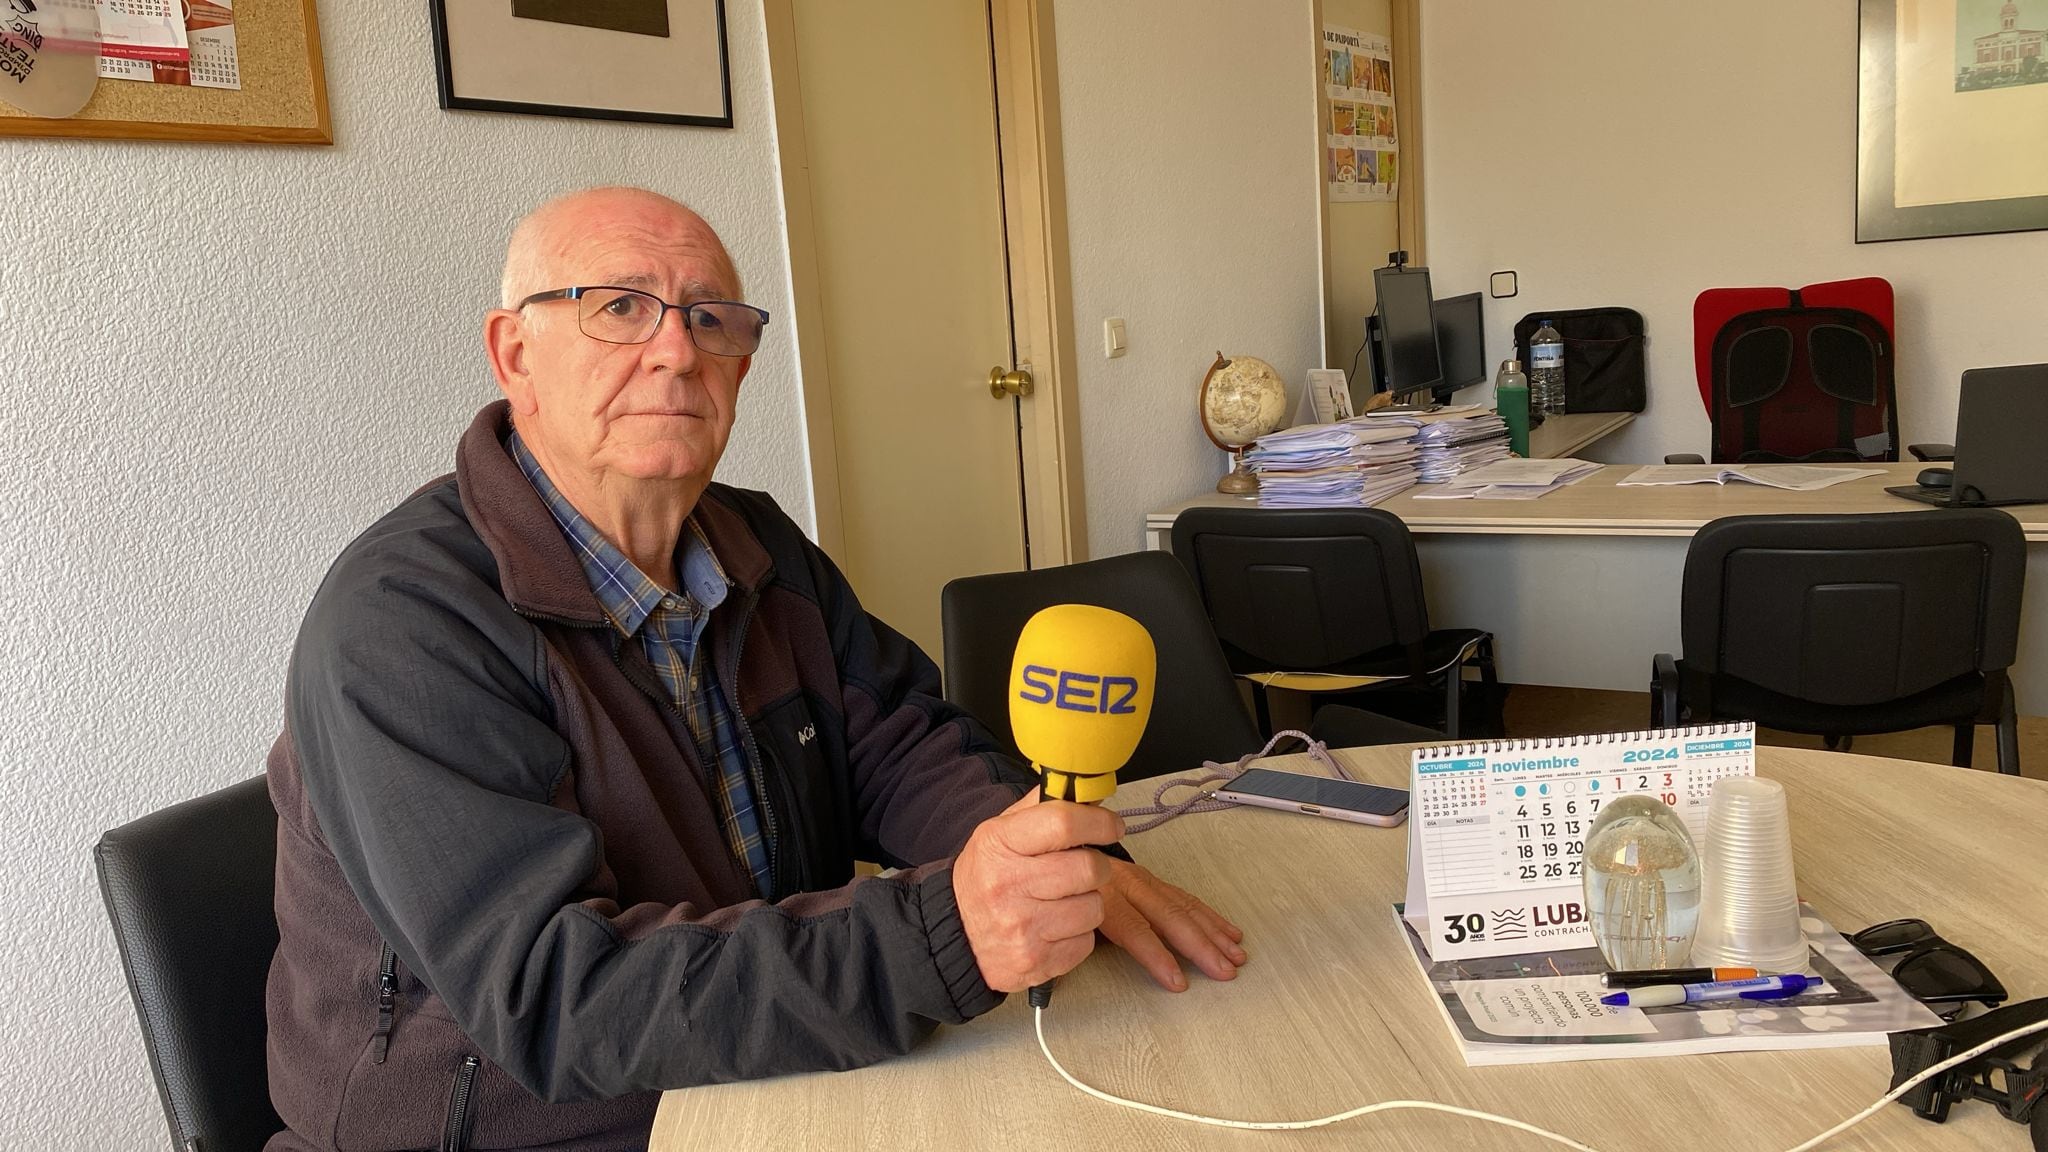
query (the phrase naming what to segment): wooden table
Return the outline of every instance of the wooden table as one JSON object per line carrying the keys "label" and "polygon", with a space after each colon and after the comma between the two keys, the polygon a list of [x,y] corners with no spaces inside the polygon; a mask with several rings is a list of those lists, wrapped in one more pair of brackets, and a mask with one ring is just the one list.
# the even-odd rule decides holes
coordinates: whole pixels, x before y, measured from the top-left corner
{"label": "wooden table", "polygon": [[[1888,494],[1884,487],[1911,484],[1920,464],[1877,465],[1884,473],[1813,492],[1791,492],[1743,483],[1621,488],[1618,482],[1641,465],[1611,465],[1567,488],[1530,501],[1417,500],[1431,485],[1406,490],[1377,506],[1400,517],[1416,536],[1433,626],[1480,628],[1495,633],[1501,678],[1509,682],[1639,691],[1647,686],[1651,656],[1659,652],[1680,653],[1679,596],[1686,545],[1700,526],[1722,516],[1760,514],[1932,512],[1927,505]],[[2021,714],[2048,715],[2048,573],[2048,503],[2009,507],[2030,543],[2028,565],[2032,607],[2023,609],[2019,660],[2013,677]],[[1172,524],[1182,509],[1198,506],[1255,506],[1255,500],[1212,494],[1146,515],[1147,547],[1169,550]]]}
{"label": "wooden table", "polygon": [[[1118,1095],[1215,1116],[1254,1119],[1317,1117],[1385,1098],[1431,1099],[1510,1115],[1613,1151],[1779,1152],[1871,1103],[1889,1084],[1884,1046],[1467,1069],[1389,909],[1405,892],[1405,833],[1260,809],[1188,816],[1128,841],[1136,858],[1203,897],[1246,929],[1251,960],[1234,983],[1214,984],[1196,974],[1187,993],[1159,991],[1125,954],[1105,947],[1062,982],[1046,1017],[1051,1048],[1079,1079]],[[1531,1151],[1556,1147],[1508,1129],[1437,1114],[1398,1111],[1304,1133],[1235,1133],[1137,1113],[1088,1099],[1060,1081],[1039,1052],[1021,995],[977,1022],[941,1031],[910,1056],[864,1070],[668,1092],[656,1120],[653,1149],[1016,1149],[1343,1148]],[[2048,783],[1920,763],[1763,747],[1759,772],[1787,785],[1801,894],[1844,931],[1898,916],[1922,916],[1998,973],[2015,1001],[2048,993],[2048,897],[2043,896],[2040,847],[2048,835]],[[1975,1102],[1934,1126],[1895,1104],[1826,1147],[1865,1150],[2025,1149],[2024,1131]],[[1339,753],[1356,777],[1405,786],[1408,750],[1380,747]],[[1147,803],[1157,781],[1125,785],[1117,806]],[[1305,757],[1286,757],[1275,765],[1313,771]]]}
{"label": "wooden table", "polygon": [[1573,413],[1549,417],[1540,425],[1530,430],[1529,456],[1536,459],[1567,459],[1587,446],[1620,430],[1634,420],[1634,412],[1609,413]]}

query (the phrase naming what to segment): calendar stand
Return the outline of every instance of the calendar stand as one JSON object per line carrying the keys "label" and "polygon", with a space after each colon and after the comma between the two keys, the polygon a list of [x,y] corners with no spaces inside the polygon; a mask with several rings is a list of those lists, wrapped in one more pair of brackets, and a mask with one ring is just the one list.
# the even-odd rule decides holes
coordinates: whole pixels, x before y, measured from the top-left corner
{"label": "calendar stand", "polygon": [[1602,806],[1623,796],[1650,795],[1673,807],[1698,843],[1704,840],[1709,797],[1715,780],[1755,773],[1755,725],[1747,722],[1656,731],[1464,743],[1418,749],[1412,754],[1406,916],[1437,961],[1593,946],[1580,873],[1587,832]]}

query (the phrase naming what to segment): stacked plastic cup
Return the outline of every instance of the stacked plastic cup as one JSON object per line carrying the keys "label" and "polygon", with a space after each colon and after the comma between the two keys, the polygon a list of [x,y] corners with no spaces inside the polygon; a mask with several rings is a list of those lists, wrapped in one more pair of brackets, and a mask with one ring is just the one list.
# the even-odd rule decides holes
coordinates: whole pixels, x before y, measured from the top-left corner
{"label": "stacked plastic cup", "polygon": [[1799,973],[1807,968],[1808,952],[1801,930],[1787,806],[1783,786],[1771,780],[1743,776],[1722,778],[1712,787],[1703,855],[1703,896],[1690,962],[1702,966],[1747,966],[1768,974]]}

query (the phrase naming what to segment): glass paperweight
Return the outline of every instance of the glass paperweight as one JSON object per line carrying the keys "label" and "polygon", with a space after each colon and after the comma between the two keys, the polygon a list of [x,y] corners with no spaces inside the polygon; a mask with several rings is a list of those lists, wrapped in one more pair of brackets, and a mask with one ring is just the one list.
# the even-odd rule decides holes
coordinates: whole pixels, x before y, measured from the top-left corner
{"label": "glass paperweight", "polygon": [[1605,805],[1591,825],[1585,847],[1582,871],[1586,909],[1597,944],[1611,969],[1624,970],[1678,967],[1687,963],[1699,917],[1701,873],[1698,854],[1685,824],[1671,808],[1652,796],[1626,796]]}

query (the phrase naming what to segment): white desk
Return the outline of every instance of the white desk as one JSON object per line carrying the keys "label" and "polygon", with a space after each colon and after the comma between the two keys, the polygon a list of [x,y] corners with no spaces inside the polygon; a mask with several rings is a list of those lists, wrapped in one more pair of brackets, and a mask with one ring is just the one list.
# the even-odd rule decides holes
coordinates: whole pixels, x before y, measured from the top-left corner
{"label": "white desk", "polygon": [[[1684,559],[1691,535],[1708,521],[1733,514],[1927,512],[1927,506],[1887,494],[1883,487],[1910,484],[1922,464],[1884,465],[1886,473],[1806,494],[1743,484],[1617,489],[1616,483],[1639,465],[1612,465],[1570,487],[1532,501],[1444,501],[1415,499],[1427,486],[1402,492],[1378,506],[1403,518],[1417,539],[1433,625],[1484,629],[1495,633],[1500,674],[1508,682],[1646,692],[1654,653],[1680,653],[1679,600]],[[2022,715],[2048,715],[2048,554],[2048,504],[2005,508],[2019,520],[2028,541],[2028,583],[2014,683]],[[1173,520],[1188,506],[1255,505],[1255,499],[1212,494],[1146,515],[1147,547],[1168,551]]]}

